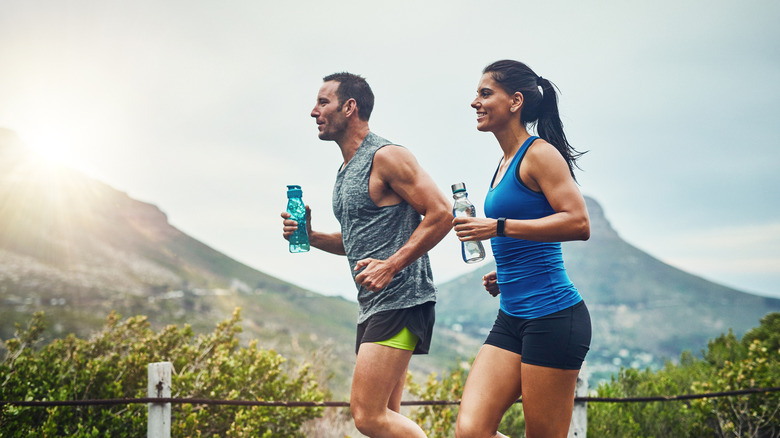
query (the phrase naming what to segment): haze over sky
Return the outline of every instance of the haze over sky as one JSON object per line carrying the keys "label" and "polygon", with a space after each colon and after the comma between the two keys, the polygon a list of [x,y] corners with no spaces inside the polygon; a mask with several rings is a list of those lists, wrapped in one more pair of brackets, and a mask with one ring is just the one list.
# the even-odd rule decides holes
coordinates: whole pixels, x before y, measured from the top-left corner
{"label": "haze over sky", "polygon": [[[318,141],[315,122],[309,115],[323,76],[343,69],[366,76],[377,98],[370,125],[374,132],[410,148],[448,197],[451,183],[464,181],[479,211],[501,151],[492,135],[476,131],[476,112],[470,107],[483,66],[503,58],[520,59],[561,88],[560,107],[567,135],[576,148],[587,151],[578,174],[582,192],[600,202],[613,227],[628,242],[666,262],[707,279],[753,293],[780,297],[780,29],[779,1],[393,1],[132,1],[3,0],[0,16],[0,127],[14,130],[30,146],[139,199],[160,206],[174,226],[231,257],[267,273],[318,292],[355,299],[355,292],[345,259],[320,252],[290,255],[280,232],[287,184],[300,184],[313,211],[313,226],[326,232],[339,229],[330,209],[331,188],[342,157],[335,143]],[[432,253],[435,279],[440,283],[484,265],[466,265],[460,260],[459,243],[452,232]]]}

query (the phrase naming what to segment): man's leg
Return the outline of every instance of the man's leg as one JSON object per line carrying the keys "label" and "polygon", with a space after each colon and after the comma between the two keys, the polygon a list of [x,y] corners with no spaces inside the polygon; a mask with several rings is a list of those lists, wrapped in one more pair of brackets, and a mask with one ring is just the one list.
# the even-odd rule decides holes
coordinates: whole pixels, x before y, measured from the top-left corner
{"label": "man's leg", "polygon": [[404,382],[409,361],[413,352],[371,343],[362,343],[359,349],[352,385],[350,405],[355,424],[359,431],[365,435],[373,438],[396,437],[422,438],[426,436],[420,427],[414,422],[398,413]]}
{"label": "man's leg", "polygon": [[388,408],[393,411],[400,412],[401,403],[403,394],[403,390],[405,385],[408,366],[402,373],[402,375],[399,379],[392,393],[388,402]]}

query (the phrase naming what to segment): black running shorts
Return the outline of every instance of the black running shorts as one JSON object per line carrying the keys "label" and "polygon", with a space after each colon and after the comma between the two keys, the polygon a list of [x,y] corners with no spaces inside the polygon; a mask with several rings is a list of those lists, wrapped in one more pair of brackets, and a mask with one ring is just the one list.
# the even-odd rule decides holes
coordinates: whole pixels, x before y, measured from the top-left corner
{"label": "black running shorts", "polygon": [[431,301],[410,308],[378,312],[357,326],[356,349],[356,355],[362,342],[378,342],[388,340],[397,334],[405,327],[419,338],[413,354],[427,354],[430,346],[435,318],[435,302]]}
{"label": "black running shorts", "polygon": [[568,308],[552,314],[532,319],[517,318],[507,314],[500,310],[493,327],[484,343],[521,355],[523,363],[561,369],[580,369],[590,345],[591,339],[591,324],[589,312],[583,300]]}

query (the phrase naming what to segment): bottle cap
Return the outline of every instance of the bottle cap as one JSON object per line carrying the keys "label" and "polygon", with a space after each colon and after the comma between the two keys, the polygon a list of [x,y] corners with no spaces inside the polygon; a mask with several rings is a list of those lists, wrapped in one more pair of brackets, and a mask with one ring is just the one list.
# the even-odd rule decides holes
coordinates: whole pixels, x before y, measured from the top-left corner
{"label": "bottle cap", "polygon": [[290,198],[302,197],[302,190],[300,186],[298,185],[287,185],[288,190],[287,191],[287,197]]}
{"label": "bottle cap", "polygon": [[451,187],[453,193],[457,193],[462,191],[466,191],[465,183],[460,182],[460,183],[453,184]]}

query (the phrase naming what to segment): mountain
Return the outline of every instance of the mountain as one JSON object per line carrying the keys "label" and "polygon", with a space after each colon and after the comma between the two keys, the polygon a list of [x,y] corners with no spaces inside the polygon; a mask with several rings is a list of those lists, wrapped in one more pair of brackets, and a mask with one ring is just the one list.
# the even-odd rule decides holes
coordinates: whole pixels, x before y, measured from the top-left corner
{"label": "mountain", "polygon": [[[50,339],[73,333],[80,337],[87,337],[101,328],[108,314],[113,310],[125,317],[144,314],[153,327],[190,324],[196,333],[211,332],[218,322],[229,318],[237,306],[242,309],[242,340],[258,339],[260,347],[275,350],[296,361],[317,362],[323,378],[332,375],[329,387],[339,399],[347,396],[353,365],[357,303],[338,297],[329,297],[298,287],[243,264],[185,234],[170,224],[165,214],[156,206],[130,198],[127,194],[73,170],[50,164],[26,148],[12,131],[0,128],[0,341],[12,337],[15,323],[25,324],[34,312],[43,310],[51,324],[43,336]],[[443,341],[439,354],[413,364],[413,371],[427,373],[452,362],[465,342],[457,341],[462,335],[444,329],[439,335]]]}
{"label": "mountain", "polygon": [[[197,333],[211,331],[217,322],[228,319],[236,307],[242,307],[243,341],[257,339],[261,347],[274,349],[294,360],[316,362],[337,398],[346,397],[354,359],[354,341],[357,304],[338,297],[328,297],[298,287],[238,262],[173,227],[158,207],[138,200],[78,172],[49,164],[25,148],[12,131],[0,129],[0,340],[12,337],[15,323],[25,323],[34,311],[44,310],[51,324],[44,336],[48,339],[72,333],[85,338],[99,329],[112,309],[123,316],[146,315],[154,328],[189,323]],[[660,366],[664,358],[675,359],[684,349],[697,353],[706,347],[706,341],[732,329],[739,335],[756,326],[764,314],[780,310],[780,300],[751,295],[704,280],[667,265],[622,240],[610,225],[597,201],[587,198],[592,230],[589,242],[564,243],[564,257],[568,272],[587,302],[593,318],[594,336],[587,367],[596,378],[606,378],[621,366]],[[440,285],[436,327],[430,355],[413,359],[411,367],[415,373],[439,372],[475,355],[494,319],[499,302],[482,290],[481,275],[495,268],[493,262],[484,262],[472,272]]]}
{"label": "mountain", "polygon": [[[589,306],[593,327],[593,339],[587,359],[588,368],[597,379],[605,378],[622,367],[659,367],[665,359],[677,359],[684,349],[697,354],[705,349],[708,341],[731,329],[739,336],[749,329],[759,325],[759,320],[768,313],[780,311],[780,299],[756,296],[723,286],[685,272],[662,262],[621,239],[606,219],[602,208],[593,198],[586,198],[591,224],[591,238],[585,242],[568,242],[563,244],[564,261],[568,274]],[[470,337],[485,337],[497,314],[498,301],[483,290],[481,277],[486,273],[495,269],[495,263],[489,262],[472,272],[440,286],[440,301],[436,308],[439,327],[444,326]]]}
{"label": "mountain", "polygon": [[343,357],[333,374],[344,379],[351,373],[350,361],[354,356],[354,335],[357,304],[341,298],[328,297],[297,287],[242,264],[187,235],[169,224],[166,215],[155,206],[132,199],[127,195],[76,171],[51,165],[26,149],[11,131],[0,129],[0,304],[0,339],[8,339],[14,332],[14,323],[25,323],[34,311],[44,310],[52,324],[45,336],[50,339],[72,333],[85,338],[100,328],[109,312],[115,310],[123,316],[146,315],[153,327],[189,323],[198,332],[211,331],[218,322],[229,318],[236,306],[242,308],[244,339],[259,339],[259,345],[277,350],[289,357],[304,359],[316,347],[325,347],[333,357]]}

